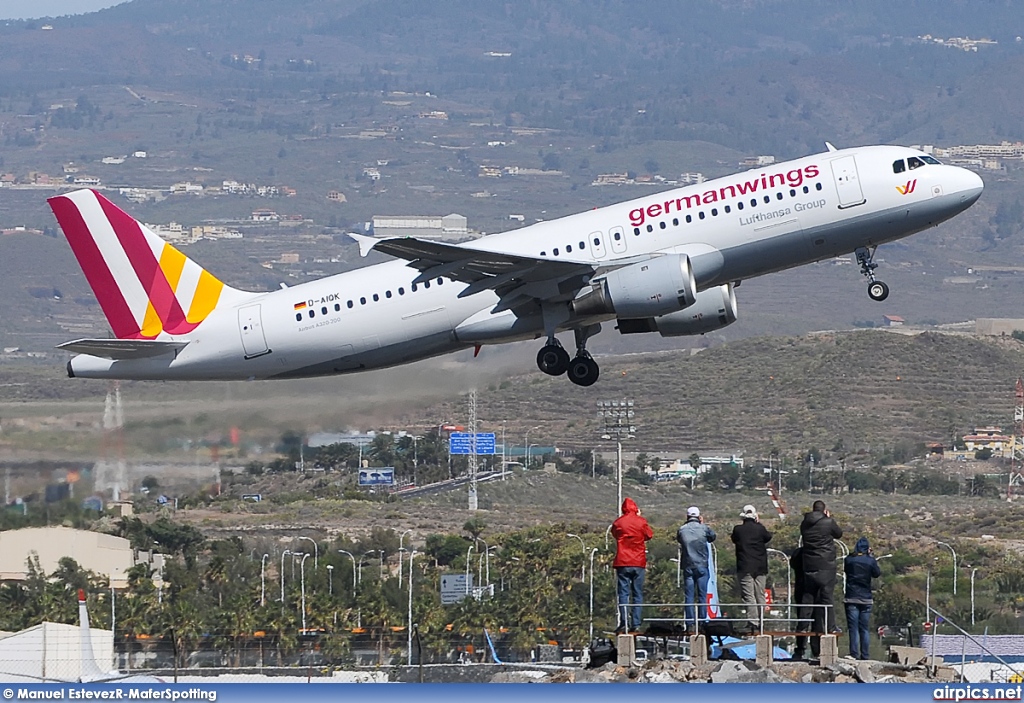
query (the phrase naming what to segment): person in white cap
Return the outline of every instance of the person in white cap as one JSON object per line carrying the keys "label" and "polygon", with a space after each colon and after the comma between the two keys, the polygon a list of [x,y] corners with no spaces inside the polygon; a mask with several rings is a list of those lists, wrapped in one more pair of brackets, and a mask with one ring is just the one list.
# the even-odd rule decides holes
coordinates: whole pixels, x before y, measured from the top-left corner
{"label": "person in white cap", "polygon": [[768,564],[767,546],[773,535],[760,523],[758,514],[754,505],[746,504],[740,514],[743,522],[732,529],[731,540],[735,544],[737,571],[737,581],[742,602],[747,605],[747,622],[744,635],[760,630],[760,611],[766,603],[765,592]]}
{"label": "person in white cap", "polygon": [[[694,632],[699,631],[699,623],[706,619],[707,586],[709,577],[709,544],[715,541],[716,533],[706,525],[698,507],[692,506],[687,509],[687,519],[677,532],[677,540],[681,546],[680,552],[685,602],[690,605],[685,606],[686,623],[694,622]],[[696,614],[693,604],[697,604]]]}

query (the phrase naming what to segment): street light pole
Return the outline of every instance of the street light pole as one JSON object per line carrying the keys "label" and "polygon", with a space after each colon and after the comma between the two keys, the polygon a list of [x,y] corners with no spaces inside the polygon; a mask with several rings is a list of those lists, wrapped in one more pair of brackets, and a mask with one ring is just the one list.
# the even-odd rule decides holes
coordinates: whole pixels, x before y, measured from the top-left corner
{"label": "street light pole", "polygon": [[526,462],[525,466],[526,470],[530,468],[530,453],[529,434],[534,430],[539,429],[543,426],[536,426],[527,430],[525,434],[524,443],[526,449],[525,462]]}
{"label": "street light pole", "polygon": [[301,586],[301,597],[302,619],[302,626],[303,634],[305,634],[306,628],[306,603],[305,594],[304,571],[304,567],[305,559],[309,557],[309,553],[304,553],[300,562]]}
{"label": "street light pole", "polygon": [[972,568],[970,577],[971,615],[971,623],[973,628],[975,624],[975,576],[978,569],[976,568]]}
{"label": "street light pole", "polygon": [[[572,533],[567,533],[566,536],[570,538],[574,538],[579,541],[583,550],[584,557],[587,553],[587,548],[585,543],[583,539],[579,535]],[[585,561],[582,568],[581,581],[586,581],[586,565]]]}
{"label": "street light pole", "polygon": [[329,596],[333,597],[333,575],[334,565],[327,565],[326,568],[328,572],[329,590]]}
{"label": "street light pole", "polygon": [[493,545],[488,547],[486,552],[485,565],[486,563],[485,569],[487,585],[489,586],[491,585],[489,573],[489,555],[492,550],[500,549],[500,545]]}
{"label": "street light pole", "polygon": [[953,595],[956,596],[957,592],[957,558],[955,550],[949,543],[941,541],[937,541],[938,545],[946,547],[950,550],[953,562]]}
{"label": "street light pole", "polygon": [[265,605],[265,568],[266,562],[270,555],[265,553],[261,559],[261,599],[260,601],[261,607]]}
{"label": "street light pole", "polygon": [[470,555],[474,548],[474,544],[470,544],[467,551],[466,560],[465,587],[465,592],[467,596],[470,592],[469,588],[470,568]]}
{"label": "street light pole", "polygon": [[589,640],[593,641],[593,629],[594,625],[593,621],[594,607],[594,557],[598,550],[597,548],[592,548],[590,552],[590,569],[589,598]]}
{"label": "street light pole", "polygon": [[399,582],[399,587],[401,590],[403,579],[403,573],[404,569],[403,564],[403,558],[402,554],[404,550],[403,544],[405,535],[412,531],[411,529],[407,529],[401,533],[400,538],[400,544],[399,551],[400,559]]}
{"label": "street light pole", "polygon": [[289,550],[284,550],[281,555],[280,576],[280,587],[281,589],[280,593],[281,595],[280,600],[283,609],[284,601],[284,585],[285,579],[284,562],[286,556],[293,553]]}
{"label": "street light pole", "polygon": [[349,556],[352,561],[353,570],[352,573],[352,589],[354,595],[357,584],[357,577],[356,560],[353,554],[345,550],[339,549],[338,552]]}
{"label": "street light pole", "polygon": [[316,541],[310,537],[300,536],[299,539],[308,541],[312,543],[314,547],[314,570],[318,569],[318,545]]}
{"label": "street light pole", "polygon": [[[407,665],[411,665],[412,637],[412,633],[413,621],[412,617],[413,595],[413,559],[418,552],[414,549],[410,551],[409,564],[408,593],[407,633]],[[400,563],[400,571],[402,565]]]}
{"label": "street light pole", "polygon": [[616,464],[617,500],[614,514],[618,514],[623,499],[622,492],[623,473],[622,468],[622,440],[634,438],[636,429],[635,423],[634,400],[622,400],[620,401],[598,401],[599,412],[604,422],[604,433],[600,438],[608,440],[614,439],[616,443],[616,450],[617,460]]}

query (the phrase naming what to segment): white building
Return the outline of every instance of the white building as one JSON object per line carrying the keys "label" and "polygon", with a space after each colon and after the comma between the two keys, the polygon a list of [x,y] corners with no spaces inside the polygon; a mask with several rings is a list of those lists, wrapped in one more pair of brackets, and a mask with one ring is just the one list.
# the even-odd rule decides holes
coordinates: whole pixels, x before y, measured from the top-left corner
{"label": "white building", "polygon": [[468,222],[465,216],[453,213],[442,217],[434,216],[384,216],[374,215],[373,220],[373,230],[375,235],[392,237],[401,236],[411,236],[440,239],[460,239],[468,236]]}
{"label": "white building", "polygon": [[[44,622],[16,633],[0,635],[0,676],[4,681],[11,682],[21,677],[38,680],[43,679],[70,682],[78,681],[82,675],[80,629],[78,625]],[[103,671],[113,670],[113,632],[90,627],[90,637],[97,666]]]}

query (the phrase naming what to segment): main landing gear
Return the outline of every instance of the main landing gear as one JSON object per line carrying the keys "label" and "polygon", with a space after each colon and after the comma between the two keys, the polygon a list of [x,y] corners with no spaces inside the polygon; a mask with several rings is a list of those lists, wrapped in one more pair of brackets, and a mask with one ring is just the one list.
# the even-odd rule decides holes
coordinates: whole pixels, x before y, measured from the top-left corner
{"label": "main landing gear", "polygon": [[855,250],[856,259],[861,269],[861,273],[869,279],[868,290],[868,294],[871,299],[880,302],[885,300],[889,294],[889,287],[884,282],[876,280],[874,272],[878,265],[872,261],[877,247],[873,246],[871,247],[862,247]]}
{"label": "main landing gear", "polygon": [[539,350],[537,357],[537,363],[540,370],[549,375],[555,376],[567,374],[570,381],[579,386],[591,386],[598,380],[600,372],[599,367],[585,347],[588,338],[600,331],[600,325],[593,325],[586,328],[575,330],[577,349],[575,357],[570,359],[569,355],[554,336],[550,337],[546,345]]}

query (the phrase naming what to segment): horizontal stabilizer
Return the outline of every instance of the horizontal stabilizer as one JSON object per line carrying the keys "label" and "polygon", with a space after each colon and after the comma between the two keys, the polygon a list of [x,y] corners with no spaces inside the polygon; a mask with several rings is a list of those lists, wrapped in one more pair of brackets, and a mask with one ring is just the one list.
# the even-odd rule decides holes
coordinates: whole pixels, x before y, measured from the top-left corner
{"label": "horizontal stabilizer", "polygon": [[57,348],[67,351],[114,360],[122,360],[146,358],[159,356],[167,354],[175,354],[188,345],[189,341],[159,341],[140,339],[80,339],[59,344]]}

